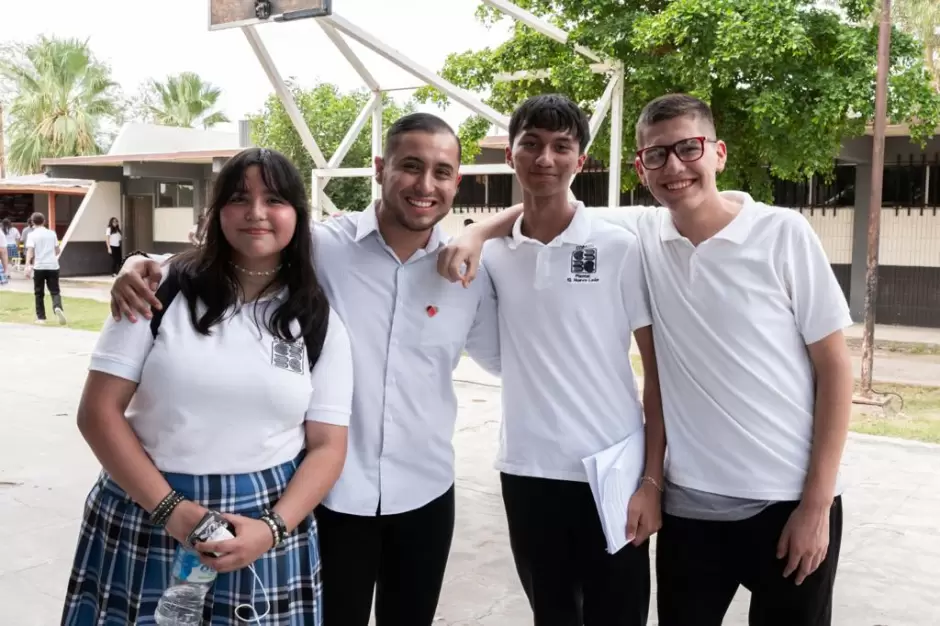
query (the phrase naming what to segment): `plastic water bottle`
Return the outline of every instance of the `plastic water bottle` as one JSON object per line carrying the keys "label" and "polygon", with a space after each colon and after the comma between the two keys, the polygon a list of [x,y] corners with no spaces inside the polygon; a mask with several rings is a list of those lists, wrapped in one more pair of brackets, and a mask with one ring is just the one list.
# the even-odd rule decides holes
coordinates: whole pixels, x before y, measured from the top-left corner
{"label": "plastic water bottle", "polygon": [[[174,559],[171,583],[159,600],[154,618],[158,626],[201,626],[203,610],[207,594],[218,575],[216,571],[201,563],[198,552],[181,544],[177,549]],[[193,541],[220,541],[234,537],[227,527],[227,523],[218,514],[210,513],[200,523],[190,536]]]}

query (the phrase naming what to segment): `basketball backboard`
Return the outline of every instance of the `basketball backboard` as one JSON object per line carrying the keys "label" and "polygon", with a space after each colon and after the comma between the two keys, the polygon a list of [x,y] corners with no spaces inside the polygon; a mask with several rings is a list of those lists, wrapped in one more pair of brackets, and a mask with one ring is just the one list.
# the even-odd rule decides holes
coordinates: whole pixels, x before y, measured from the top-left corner
{"label": "basketball backboard", "polygon": [[216,30],[253,25],[273,21],[284,21],[332,15],[332,0],[208,0],[209,8],[209,30]]}

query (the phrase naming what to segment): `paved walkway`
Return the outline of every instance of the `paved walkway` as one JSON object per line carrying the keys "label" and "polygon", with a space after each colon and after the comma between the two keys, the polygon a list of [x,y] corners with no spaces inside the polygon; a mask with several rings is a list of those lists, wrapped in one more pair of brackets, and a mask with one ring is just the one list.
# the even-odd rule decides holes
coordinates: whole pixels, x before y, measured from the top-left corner
{"label": "paved walkway", "polygon": [[[20,626],[46,626],[57,623],[74,547],[84,498],[99,468],[75,426],[75,412],[95,334],[79,331],[0,324],[0,340],[4,353],[22,355],[15,368],[7,368],[0,382],[0,396],[6,400],[0,418],[3,430],[0,444],[0,623]],[[940,604],[936,603],[940,582],[940,490],[936,489],[940,466],[940,448],[853,435],[847,448],[844,472],[848,487],[845,503],[846,525],[835,606],[836,626],[935,626],[940,623]],[[460,414],[455,444],[457,452],[457,525],[437,623],[448,626],[518,626],[532,622],[512,565],[497,475],[492,466],[497,446],[500,411],[498,382],[465,359],[456,372]],[[733,605],[725,626],[745,626],[747,593],[740,592]],[[651,613],[650,626],[656,626],[655,610]]]}

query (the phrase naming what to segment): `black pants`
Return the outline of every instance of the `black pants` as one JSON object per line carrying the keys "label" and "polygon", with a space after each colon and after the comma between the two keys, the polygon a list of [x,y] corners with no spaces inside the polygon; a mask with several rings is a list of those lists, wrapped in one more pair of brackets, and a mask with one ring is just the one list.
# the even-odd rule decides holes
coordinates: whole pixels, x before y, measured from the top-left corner
{"label": "black pants", "polygon": [[419,509],[393,515],[359,516],[335,512],[321,505],[314,513],[318,523],[323,585],[324,626],[369,626],[374,591],[376,626],[431,626],[437,607],[453,534],[455,515],[455,493],[452,485],[447,492]]}
{"label": "black pants", "polygon": [[502,493],[507,515],[511,547],[518,574],[534,614],[534,626],[646,626],[650,604],[650,562],[648,541],[639,546],[628,545],[614,555],[607,554],[604,534],[589,485],[581,482],[525,477],[501,474]]}
{"label": "black pants", "polygon": [[785,579],[782,574],[788,560],[776,558],[777,545],[785,525],[798,502],[783,502],[774,504],[752,518],[732,522],[700,521],[665,515],[657,544],[657,600],[660,626],[719,626],[740,584],[752,593],[749,617],[749,626],[830,626],[832,614],[832,595],[840,551],[842,531],[842,503],[840,497],[835,499],[830,511],[829,543],[828,554],[817,570],[796,586],[795,574]]}
{"label": "black pants", "polygon": [[44,300],[45,294],[44,290],[47,286],[52,298],[53,308],[63,309],[60,292],[59,279],[59,270],[33,270],[33,275],[36,315],[38,320],[45,320],[46,316]]}
{"label": "black pants", "polygon": [[111,274],[115,275],[119,273],[122,265],[122,246],[109,246],[112,263],[111,264],[112,270]]}

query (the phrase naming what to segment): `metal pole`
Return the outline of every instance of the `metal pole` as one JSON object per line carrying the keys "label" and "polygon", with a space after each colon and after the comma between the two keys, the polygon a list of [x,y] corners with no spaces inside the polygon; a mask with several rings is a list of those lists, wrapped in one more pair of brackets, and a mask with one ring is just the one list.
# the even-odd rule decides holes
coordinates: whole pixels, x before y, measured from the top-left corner
{"label": "metal pole", "polygon": [[[372,118],[372,143],[373,169],[375,157],[379,157],[383,155],[383,141],[384,137],[383,118],[383,96],[382,92],[377,92],[379,100],[373,111]],[[373,202],[381,198],[381,189],[373,174],[371,183],[372,197]]]}
{"label": "metal pole", "polygon": [[624,72],[622,68],[617,71],[616,81],[612,95],[610,116],[611,115],[610,159],[609,172],[608,208],[616,208],[620,206],[622,161],[623,112],[624,98]]}
{"label": "metal pole", "polygon": [[878,259],[882,202],[885,132],[887,104],[887,90],[886,85],[890,59],[889,55],[891,31],[891,0],[883,0],[879,33],[878,56],[872,164],[871,193],[869,205],[867,248],[867,261],[864,328],[862,346],[861,385],[861,394],[865,397],[871,397],[875,317],[878,277]]}

